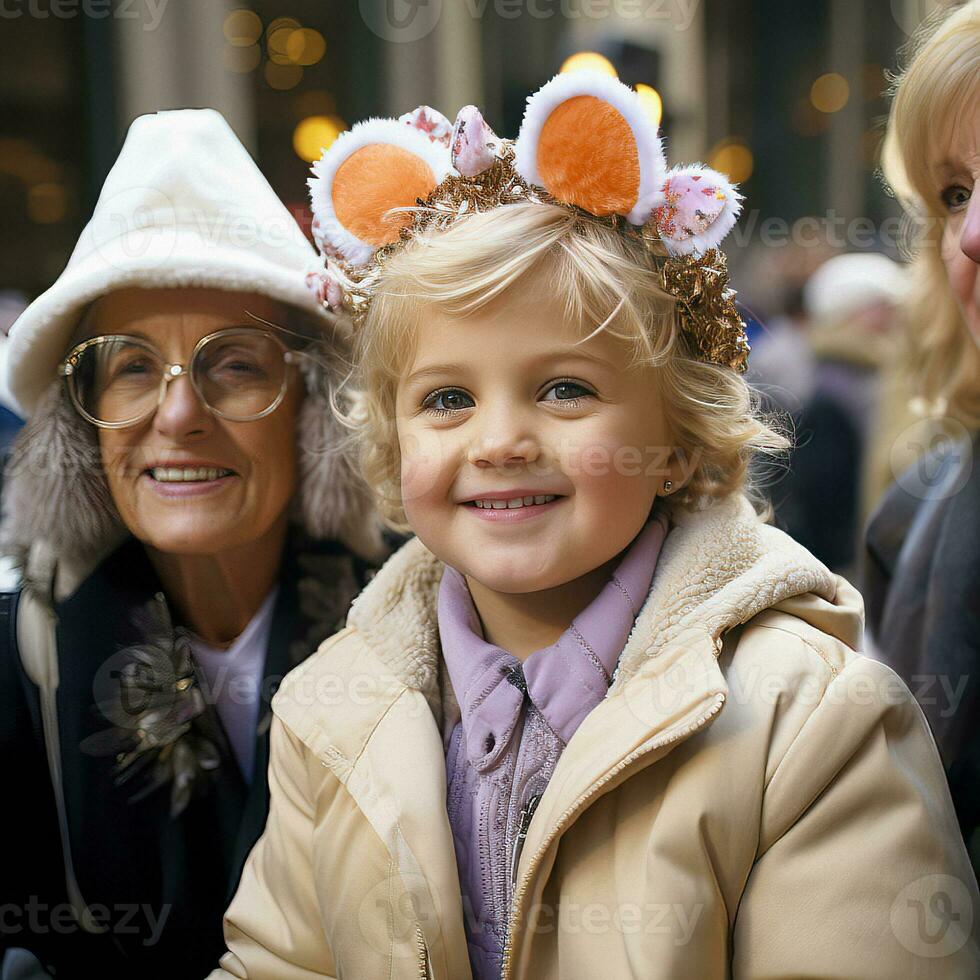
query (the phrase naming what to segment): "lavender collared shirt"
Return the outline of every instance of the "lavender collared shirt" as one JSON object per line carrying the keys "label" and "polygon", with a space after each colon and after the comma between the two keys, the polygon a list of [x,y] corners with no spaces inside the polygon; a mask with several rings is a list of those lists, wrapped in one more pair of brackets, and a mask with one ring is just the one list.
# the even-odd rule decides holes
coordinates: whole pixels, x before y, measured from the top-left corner
{"label": "lavender collared shirt", "polygon": [[543,794],[562,752],[587,714],[605,697],[618,660],[650,588],[659,553],[669,525],[665,516],[658,514],[636,536],[598,597],[576,617],[555,644],[533,652],[524,662],[484,640],[481,624],[463,575],[447,565],[439,589],[438,620],[443,656],[462,717],[446,721],[447,808],[453,835],[464,908],[464,922],[474,980],[499,979],[513,888],[512,861],[520,827],[525,830],[537,799]]}

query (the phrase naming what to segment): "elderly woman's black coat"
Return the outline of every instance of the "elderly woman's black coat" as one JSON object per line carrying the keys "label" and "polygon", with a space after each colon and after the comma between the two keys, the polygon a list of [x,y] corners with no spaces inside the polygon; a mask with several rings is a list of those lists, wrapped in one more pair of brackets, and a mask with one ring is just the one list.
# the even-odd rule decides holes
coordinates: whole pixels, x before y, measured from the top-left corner
{"label": "elderly woman's black coat", "polygon": [[4,594],[0,606],[0,755],[5,790],[0,819],[0,960],[5,947],[29,947],[58,976],[194,978],[207,975],[223,951],[222,915],[237,886],[242,866],[266,821],[269,702],[280,678],[342,624],[350,602],[371,574],[366,564],[336,543],[291,543],[284,558],[265,662],[254,769],[250,786],[242,775],[212,705],[196,717],[193,731],[216,747],[221,764],[206,776],[181,814],[171,816],[172,783],[166,782],[136,801],[132,798],[148,787],[146,773],[119,784],[116,755],[93,754],[92,745],[111,739],[112,725],[96,703],[111,685],[121,652],[139,647],[142,627],[136,611],[151,608],[161,588],[141,546],[130,538],[95,570],[71,596],[56,606],[60,678],[57,701],[67,829],[75,876],[86,905],[106,932],[86,934],[71,915],[56,808],[44,745],[38,690],[26,675],[16,648],[15,621],[20,593]]}

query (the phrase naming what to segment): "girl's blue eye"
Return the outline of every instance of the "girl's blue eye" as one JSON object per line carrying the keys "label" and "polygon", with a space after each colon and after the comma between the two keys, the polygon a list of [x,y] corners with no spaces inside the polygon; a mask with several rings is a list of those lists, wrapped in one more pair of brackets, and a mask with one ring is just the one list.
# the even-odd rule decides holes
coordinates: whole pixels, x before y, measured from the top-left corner
{"label": "girl's blue eye", "polygon": [[473,407],[474,403],[471,397],[460,389],[449,388],[432,392],[422,403],[424,409],[439,414],[447,414],[468,408]]}
{"label": "girl's blue eye", "polygon": [[[542,400],[551,401],[574,401],[581,397],[587,397],[593,394],[590,390],[577,383],[569,381],[562,381],[553,384],[547,391]],[[549,397],[553,391],[555,397]]]}

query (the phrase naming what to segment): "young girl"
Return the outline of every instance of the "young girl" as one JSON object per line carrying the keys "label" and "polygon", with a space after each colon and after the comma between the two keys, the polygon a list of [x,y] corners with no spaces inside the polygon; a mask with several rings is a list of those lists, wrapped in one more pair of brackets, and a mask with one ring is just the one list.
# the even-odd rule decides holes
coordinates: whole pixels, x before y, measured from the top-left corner
{"label": "young girl", "polygon": [[258,978],[365,977],[507,978],[974,977],[980,969],[974,925],[978,896],[931,735],[909,692],[889,669],[859,654],[863,607],[856,591],[759,516],[747,494],[750,459],[785,444],[754,412],[742,371],[747,349],[717,245],[736,217],[739,198],[723,177],[699,167],[666,172],[659,140],[635,93],[611,79],[584,73],[558,77],[531,98],[517,143],[498,140],[471,106],[453,125],[425,107],[400,120],[369,120],[339,139],[318,164],[312,185],[318,243],[331,262],[320,292],[357,324],[363,405],[355,420],[365,470],[387,519],[416,533],[356,600],[346,628],[287,678],[273,705],[270,818],[225,918],[228,951],[215,975]]}

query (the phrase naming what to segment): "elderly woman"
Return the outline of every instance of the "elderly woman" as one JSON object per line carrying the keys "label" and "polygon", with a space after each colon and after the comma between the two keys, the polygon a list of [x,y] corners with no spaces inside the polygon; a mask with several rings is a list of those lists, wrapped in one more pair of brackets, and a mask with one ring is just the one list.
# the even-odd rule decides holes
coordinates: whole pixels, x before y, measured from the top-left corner
{"label": "elderly woman", "polygon": [[913,269],[919,276],[908,319],[915,329],[919,394],[945,432],[927,443],[925,423],[903,435],[895,450],[922,443],[929,450],[889,489],[868,527],[865,584],[868,621],[879,656],[901,673],[921,702],[944,760],[957,812],[976,869],[980,870],[980,551],[980,177],[980,0],[972,0],[944,19],[923,38],[896,86],[888,131],[888,177],[922,230]]}
{"label": "elderly woman", "polygon": [[60,976],[191,977],[205,974],[222,950],[221,916],[266,819],[269,702],[281,677],[339,627],[382,547],[366,494],[349,469],[330,410],[329,391],[345,362],[344,342],[307,289],[305,275],[315,253],[220,115],[210,110],[183,110],[137,119],[66,270],[12,327],[7,355],[8,386],[29,420],[13,451],[4,492],[4,542],[23,567],[24,587],[0,601],[0,749],[7,788],[0,826],[1,947],[19,947],[6,961],[10,976],[28,948],[46,969]]}

